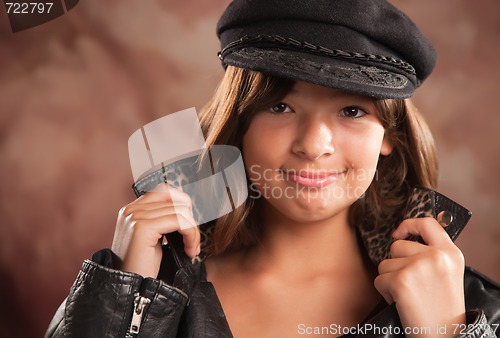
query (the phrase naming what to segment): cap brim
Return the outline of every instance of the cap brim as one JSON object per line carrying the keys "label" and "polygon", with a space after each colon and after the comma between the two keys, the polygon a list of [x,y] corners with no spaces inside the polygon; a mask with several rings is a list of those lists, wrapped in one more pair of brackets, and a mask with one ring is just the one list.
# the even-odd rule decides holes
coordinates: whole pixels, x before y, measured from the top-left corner
{"label": "cap brim", "polygon": [[402,99],[411,97],[415,89],[414,85],[406,76],[399,73],[373,66],[360,65],[355,63],[318,54],[309,53],[293,50],[255,48],[257,47],[246,47],[239,49],[233,49],[223,56],[224,63],[233,66],[262,72],[274,76],[297,81],[303,81],[362,95],[382,99]]}

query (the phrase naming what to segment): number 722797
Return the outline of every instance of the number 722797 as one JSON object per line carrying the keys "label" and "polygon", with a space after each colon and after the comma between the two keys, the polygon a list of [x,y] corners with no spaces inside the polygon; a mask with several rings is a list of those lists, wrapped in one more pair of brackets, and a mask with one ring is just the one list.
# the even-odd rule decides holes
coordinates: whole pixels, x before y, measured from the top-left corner
{"label": "number 722797", "polygon": [[485,326],[487,326],[492,330],[490,331],[496,332],[496,331],[500,324],[485,324],[482,323],[478,324],[453,324],[453,334],[456,335],[464,335],[471,334],[477,327],[478,326],[482,326],[483,331],[489,329]]}
{"label": "number 722797", "polygon": [[11,3],[7,2],[5,3],[7,11],[7,14],[23,14],[38,13],[40,14],[45,13],[49,14],[54,2],[17,2]]}

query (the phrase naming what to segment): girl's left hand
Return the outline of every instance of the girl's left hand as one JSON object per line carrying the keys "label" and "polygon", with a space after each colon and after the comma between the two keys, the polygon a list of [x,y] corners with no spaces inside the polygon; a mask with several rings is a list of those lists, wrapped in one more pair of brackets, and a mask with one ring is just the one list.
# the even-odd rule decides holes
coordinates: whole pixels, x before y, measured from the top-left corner
{"label": "girl's left hand", "polygon": [[[381,262],[378,267],[379,275],[375,280],[375,286],[389,304],[395,302],[403,327],[416,332],[407,334],[406,337],[453,337],[457,325],[465,324],[464,275],[465,264],[463,254],[451,240],[447,233],[435,219],[429,217],[409,219],[402,222],[393,234],[395,240],[390,249],[391,258]],[[410,235],[420,235],[427,245],[412,241],[403,240]]]}

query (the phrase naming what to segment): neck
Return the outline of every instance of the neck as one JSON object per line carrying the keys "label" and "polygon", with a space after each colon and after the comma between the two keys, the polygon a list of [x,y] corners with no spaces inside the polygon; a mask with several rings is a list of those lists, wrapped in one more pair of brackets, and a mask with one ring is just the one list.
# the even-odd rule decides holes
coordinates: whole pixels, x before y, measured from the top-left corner
{"label": "neck", "polygon": [[269,208],[263,208],[265,223],[261,225],[263,230],[261,243],[250,250],[246,256],[251,267],[261,271],[272,271],[295,276],[299,275],[303,277],[341,273],[354,273],[367,272],[367,262],[362,252],[354,227],[349,225],[347,209],[329,219],[307,222],[297,222]]}

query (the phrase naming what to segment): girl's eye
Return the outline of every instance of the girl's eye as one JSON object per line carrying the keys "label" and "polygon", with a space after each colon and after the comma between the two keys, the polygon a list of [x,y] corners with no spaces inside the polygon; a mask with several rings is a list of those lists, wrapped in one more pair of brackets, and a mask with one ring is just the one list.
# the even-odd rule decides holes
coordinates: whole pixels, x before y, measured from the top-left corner
{"label": "girl's eye", "polygon": [[277,104],[270,109],[272,113],[280,114],[281,113],[287,113],[292,112],[292,109],[286,104],[281,102]]}
{"label": "girl's eye", "polygon": [[351,118],[356,119],[354,118],[359,118],[367,114],[364,110],[358,107],[354,106],[348,106],[350,107],[346,107],[341,110],[340,115],[344,117]]}

